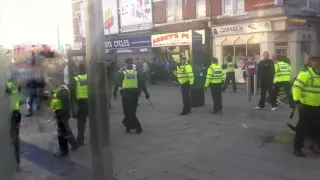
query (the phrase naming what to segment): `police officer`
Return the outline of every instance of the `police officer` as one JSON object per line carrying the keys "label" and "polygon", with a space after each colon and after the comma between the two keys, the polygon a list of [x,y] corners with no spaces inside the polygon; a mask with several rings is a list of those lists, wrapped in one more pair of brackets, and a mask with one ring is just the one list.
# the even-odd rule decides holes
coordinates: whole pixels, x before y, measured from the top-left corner
{"label": "police officer", "polygon": [[319,131],[320,127],[320,120],[319,122],[320,113],[320,57],[311,57],[312,68],[307,68],[300,72],[297,78],[294,83],[292,91],[294,100],[296,105],[300,107],[300,118],[297,125],[296,129],[296,133],[294,143],[294,149],[293,153],[299,157],[305,157],[305,154],[301,150],[303,146],[304,138],[309,135],[315,140],[319,143],[320,139],[320,135]]}
{"label": "police officer", "polygon": [[208,68],[206,78],[205,88],[211,87],[211,92],[214,105],[213,108],[213,113],[216,114],[220,112],[221,114],[222,112],[222,96],[221,94],[222,90],[222,86],[225,76],[225,75],[222,68],[218,65],[218,59],[213,57],[211,60],[212,63],[210,67]]}
{"label": "police officer", "polygon": [[79,75],[75,76],[71,84],[71,92],[73,99],[75,99],[77,103],[78,108],[77,115],[77,120],[78,132],[77,141],[79,146],[83,146],[84,144],[84,135],[88,113],[88,80],[86,72],[85,64],[81,63],[79,66]]}
{"label": "police officer", "polygon": [[12,140],[14,147],[15,155],[17,166],[17,171],[21,170],[20,169],[20,140],[19,136],[21,119],[20,106],[19,102],[21,97],[20,93],[21,87],[22,86],[20,86],[12,80],[10,81],[8,81],[6,85],[6,93],[10,96],[11,100],[10,99],[11,109],[11,120],[10,135],[11,133]]}
{"label": "police officer", "polygon": [[52,99],[50,105],[51,109],[55,112],[55,117],[57,122],[58,132],[58,139],[60,151],[59,155],[62,157],[67,156],[69,156],[69,151],[68,142],[69,142],[73,151],[77,151],[78,147],[76,140],[71,130],[69,125],[70,113],[70,92],[67,86],[66,85],[62,85],[53,91],[52,95]]}
{"label": "police officer", "polygon": [[291,66],[283,61],[285,61],[285,60],[282,56],[278,57],[278,61],[275,65],[274,86],[274,92],[273,90],[274,95],[270,97],[274,98],[272,100],[273,108],[271,109],[272,111],[277,110],[277,104],[276,102],[279,91],[281,87],[283,87],[287,96],[290,106],[293,107],[294,105],[294,104],[291,91],[291,81],[290,83],[291,77]]}
{"label": "police officer", "polygon": [[227,59],[227,63],[222,66],[222,68],[226,70],[226,79],[223,87],[222,90],[224,92],[226,88],[227,88],[230,81],[232,82],[233,87],[233,91],[235,94],[237,90],[235,78],[235,69],[239,68],[238,67],[235,63],[232,62],[232,58],[230,55]]}
{"label": "police officer", "polygon": [[190,94],[191,86],[193,85],[194,81],[194,76],[192,67],[188,62],[187,64],[187,60],[184,54],[182,54],[181,57],[181,65],[177,67],[176,75],[179,83],[181,85],[181,89],[183,101],[183,109],[180,115],[186,115],[190,113],[191,113],[191,99]]}
{"label": "police officer", "polygon": [[137,117],[136,116],[136,112],[138,104],[138,100],[140,91],[138,87],[138,75],[137,71],[133,69],[133,61],[130,57],[125,60],[125,69],[123,72],[122,80],[122,84],[120,92],[122,96],[122,102],[124,115],[123,124],[124,124],[126,128],[126,132],[129,133],[131,129],[135,129],[137,134],[139,134],[142,132],[142,128],[140,123]]}

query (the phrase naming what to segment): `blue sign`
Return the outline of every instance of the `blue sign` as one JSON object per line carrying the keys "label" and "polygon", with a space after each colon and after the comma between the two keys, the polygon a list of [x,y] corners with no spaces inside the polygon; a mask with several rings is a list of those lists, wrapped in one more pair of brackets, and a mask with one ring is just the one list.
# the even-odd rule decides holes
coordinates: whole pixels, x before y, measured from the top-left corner
{"label": "blue sign", "polygon": [[128,37],[116,39],[108,40],[110,41],[105,41],[106,53],[118,53],[116,54],[123,53],[129,53],[146,52],[150,52],[152,51],[151,44],[151,37],[149,36],[139,36],[137,37]]}

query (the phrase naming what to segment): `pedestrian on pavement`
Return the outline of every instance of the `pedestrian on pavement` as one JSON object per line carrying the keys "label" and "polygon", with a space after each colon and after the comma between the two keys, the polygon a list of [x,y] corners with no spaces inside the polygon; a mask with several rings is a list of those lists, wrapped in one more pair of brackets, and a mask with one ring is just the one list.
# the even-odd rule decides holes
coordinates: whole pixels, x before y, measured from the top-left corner
{"label": "pedestrian on pavement", "polygon": [[26,73],[26,86],[28,89],[28,93],[27,104],[28,112],[25,117],[29,117],[33,116],[33,104],[35,101],[37,108],[37,110],[40,110],[41,106],[42,98],[46,79],[43,67],[40,66],[36,64],[37,59],[36,58],[32,58],[29,66]]}
{"label": "pedestrian on pavement", "polygon": [[125,60],[125,70],[123,71],[123,75],[121,79],[122,84],[120,92],[122,96],[122,102],[124,115],[123,124],[124,124],[126,128],[126,132],[129,133],[131,129],[135,129],[137,134],[139,134],[142,132],[142,128],[140,123],[137,117],[136,118],[136,114],[138,103],[139,95],[140,91],[138,85],[138,75],[137,71],[133,69],[133,61],[130,57]]}
{"label": "pedestrian on pavement", "polygon": [[302,151],[304,139],[309,135],[314,141],[320,142],[320,123],[319,119],[320,115],[320,93],[319,89],[320,85],[320,57],[311,57],[312,68],[307,68],[300,72],[297,78],[294,83],[292,91],[293,91],[293,98],[295,102],[296,106],[299,106],[300,110],[299,120],[296,129],[296,133],[294,143],[294,149],[293,153],[299,157],[305,157],[305,155]]}
{"label": "pedestrian on pavement", "polygon": [[150,66],[150,84],[151,84],[155,85],[157,82],[158,66],[159,65],[157,65],[155,60],[152,60]]}
{"label": "pedestrian on pavement", "polygon": [[255,59],[254,60],[254,55],[250,53],[247,56],[248,60],[245,62],[244,67],[245,73],[245,77],[249,77],[250,82],[251,86],[251,90],[250,88],[252,95],[254,92],[254,75],[256,74],[257,70],[257,63]]}
{"label": "pedestrian on pavement", "polygon": [[58,155],[61,157],[69,156],[69,148],[68,143],[70,143],[72,151],[76,151],[78,149],[78,145],[69,125],[70,113],[71,109],[70,92],[67,86],[65,85],[61,85],[54,90],[53,89],[52,95],[52,99],[50,103],[50,107],[55,113],[55,117],[57,124],[58,130],[57,131],[60,151]]}
{"label": "pedestrian on pavement", "polygon": [[277,57],[278,61],[275,65],[274,86],[273,96],[269,96],[274,99],[271,100],[273,105],[274,105],[274,109],[272,110],[276,110],[277,105],[276,100],[277,102],[277,97],[281,87],[283,87],[287,96],[290,107],[292,108],[294,107],[294,103],[291,91],[291,67],[289,64],[285,63],[285,59],[281,56],[279,56]]}
{"label": "pedestrian on pavement", "polygon": [[108,95],[108,100],[109,108],[112,108],[111,103],[112,91],[112,87],[114,83],[115,75],[115,61],[113,59],[109,59],[106,61],[107,69],[107,73],[108,87],[107,91]]}
{"label": "pedestrian on pavement", "polygon": [[19,171],[20,169],[20,136],[19,138],[20,132],[21,115],[20,110],[20,100],[21,96],[20,94],[21,86],[18,84],[17,79],[11,78],[10,79],[6,85],[6,92],[10,97],[10,101],[11,106],[10,109],[11,111],[10,132],[14,148],[15,158],[17,165],[17,169],[15,170]]}
{"label": "pedestrian on pavement", "polygon": [[218,59],[214,57],[211,60],[212,64],[211,65],[208,69],[207,71],[205,87],[206,88],[210,87],[211,89],[211,93],[214,105],[213,108],[213,114],[222,113],[223,109],[222,104],[222,88],[223,82],[225,78],[225,75],[222,68],[218,65]]}
{"label": "pedestrian on pavement", "polygon": [[[263,54],[263,60],[259,62],[258,67],[258,71],[257,73],[260,84],[261,90],[261,97],[258,105],[255,109],[254,107],[255,110],[260,110],[264,108],[265,106],[266,98],[266,94],[267,90],[269,94],[271,100],[274,99],[273,94],[273,84],[275,72],[275,68],[273,60],[269,59],[269,54],[266,50]],[[271,102],[272,107],[271,110],[272,111],[273,111],[277,110],[276,103],[277,102]]]}
{"label": "pedestrian on pavement", "polygon": [[149,99],[149,95],[146,84],[147,78],[147,69],[145,69],[144,65],[144,61],[142,60],[138,60],[137,65],[138,81],[138,86],[140,90],[139,95],[140,96],[142,91],[143,92],[144,92],[147,97],[147,99]]}
{"label": "pedestrian on pavement", "polygon": [[235,94],[237,90],[235,78],[235,69],[239,68],[238,67],[235,63],[232,62],[232,58],[230,55],[227,59],[227,63],[222,66],[223,69],[226,70],[226,77],[224,85],[222,89],[223,93],[224,92],[226,88],[227,88],[230,81],[232,82],[233,87],[233,91]]}
{"label": "pedestrian on pavement", "polygon": [[191,95],[190,91],[192,86],[194,82],[194,76],[192,67],[188,62],[187,64],[187,59],[185,55],[183,53],[181,56],[181,65],[177,67],[176,75],[179,83],[181,85],[181,89],[183,102],[183,109],[180,115],[186,115],[190,113],[191,113]]}
{"label": "pedestrian on pavement", "polygon": [[88,114],[88,80],[86,72],[86,68],[84,63],[80,63],[79,68],[79,73],[78,75],[74,77],[73,81],[71,82],[70,89],[71,97],[76,100],[78,108],[77,113],[77,120],[78,132],[77,141],[79,146],[83,146],[84,144],[84,136]]}

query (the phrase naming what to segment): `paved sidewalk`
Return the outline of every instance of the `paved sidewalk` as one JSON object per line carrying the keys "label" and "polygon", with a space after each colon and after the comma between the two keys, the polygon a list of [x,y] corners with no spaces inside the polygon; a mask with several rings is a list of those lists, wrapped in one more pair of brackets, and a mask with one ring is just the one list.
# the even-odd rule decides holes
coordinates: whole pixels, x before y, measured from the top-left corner
{"label": "paved sidewalk", "polygon": [[[278,111],[272,112],[267,109],[259,111],[252,110],[258,103],[258,97],[253,95],[251,103],[247,101],[245,90],[241,89],[236,95],[229,90],[223,94],[224,115],[212,115],[212,101],[208,90],[206,94],[206,107],[194,108],[189,116],[179,116],[181,109],[181,96],[179,87],[173,86],[148,86],[155,109],[151,108],[147,100],[140,98],[138,116],[142,124],[144,131],[141,135],[127,134],[121,123],[122,117],[121,100],[112,101],[114,107],[111,111],[111,134],[113,153],[114,174],[116,179],[121,180],[305,180],[318,180],[320,176],[320,162],[314,154],[306,150],[308,157],[304,159],[298,158],[292,155],[292,134],[284,123],[296,121],[289,120],[290,108],[280,107]],[[22,139],[26,142],[33,144],[45,150],[52,151],[57,148],[57,142],[53,139],[54,124],[46,125],[45,133],[39,134],[35,118],[25,120],[22,130]],[[69,160],[82,170],[70,172],[65,172],[64,176],[67,180],[68,173],[89,173],[91,161],[90,148],[87,135],[85,147],[72,154]],[[50,120],[50,116],[45,117],[41,116],[40,121]],[[76,134],[75,121],[71,120],[71,125]]]}
{"label": "paved sidewalk", "polygon": [[22,160],[20,172],[16,173],[14,180],[59,180],[61,179],[57,176],[42,169],[41,169],[33,164],[24,160]]}

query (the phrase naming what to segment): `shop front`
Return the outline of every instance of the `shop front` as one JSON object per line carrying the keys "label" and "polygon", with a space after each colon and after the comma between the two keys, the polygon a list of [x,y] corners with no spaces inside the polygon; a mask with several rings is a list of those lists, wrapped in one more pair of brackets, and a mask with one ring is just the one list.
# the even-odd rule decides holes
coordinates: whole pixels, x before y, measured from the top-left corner
{"label": "shop front", "polygon": [[[183,32],[176,32],[172,33],[160,34],[153,35],[151,36],[152,46],[155,57],[161,60],[169,59],[173,59],[174,60],[178,63],[180,63],[180,54],[183,53],[186,55],[187,59],[190,59],[190,43],[192,39],[191,31],[187,31]],[[205,42],[205,30],[197,30],[194,32],[201,34],[202,36],[202,43],[204,46]]]}
{"label": "shop front", "polygon": [[279,55],[288,57],[291,61],[294,77],[303,65],[303,52],[314,52],[317,45],[317,43],[312,41],[316,39],[316,32],[307,26],[307,29],[301,28],[293,28],[291,23],[290,25],[290,20],[283,19],[274,21],[270,20],[231,25],[212,27],[213,39],[213,54],[219,59],[219,63],[222,64],[226,62],[227,57],[231,56],[233,60],[239,67],[236,71],[236,81],[240,83],[245,82],[242,75],[242,69],[246,59],[246,55],[250,53],[254,55],[258,63],[261,59],[264,51],[268,51],[271,57]]}
{"label": "shop front", "polygon": [[106,52],[108,54],[113,55],[116,60],[117,60],[117,64],[122,64],[123,62],[127,57],[144,59],[149,60],[153,58],[153,56],[150,36],[146,35],[144,36],[126,36],[110,39],[112,40],[108,40],[105,42]]}

